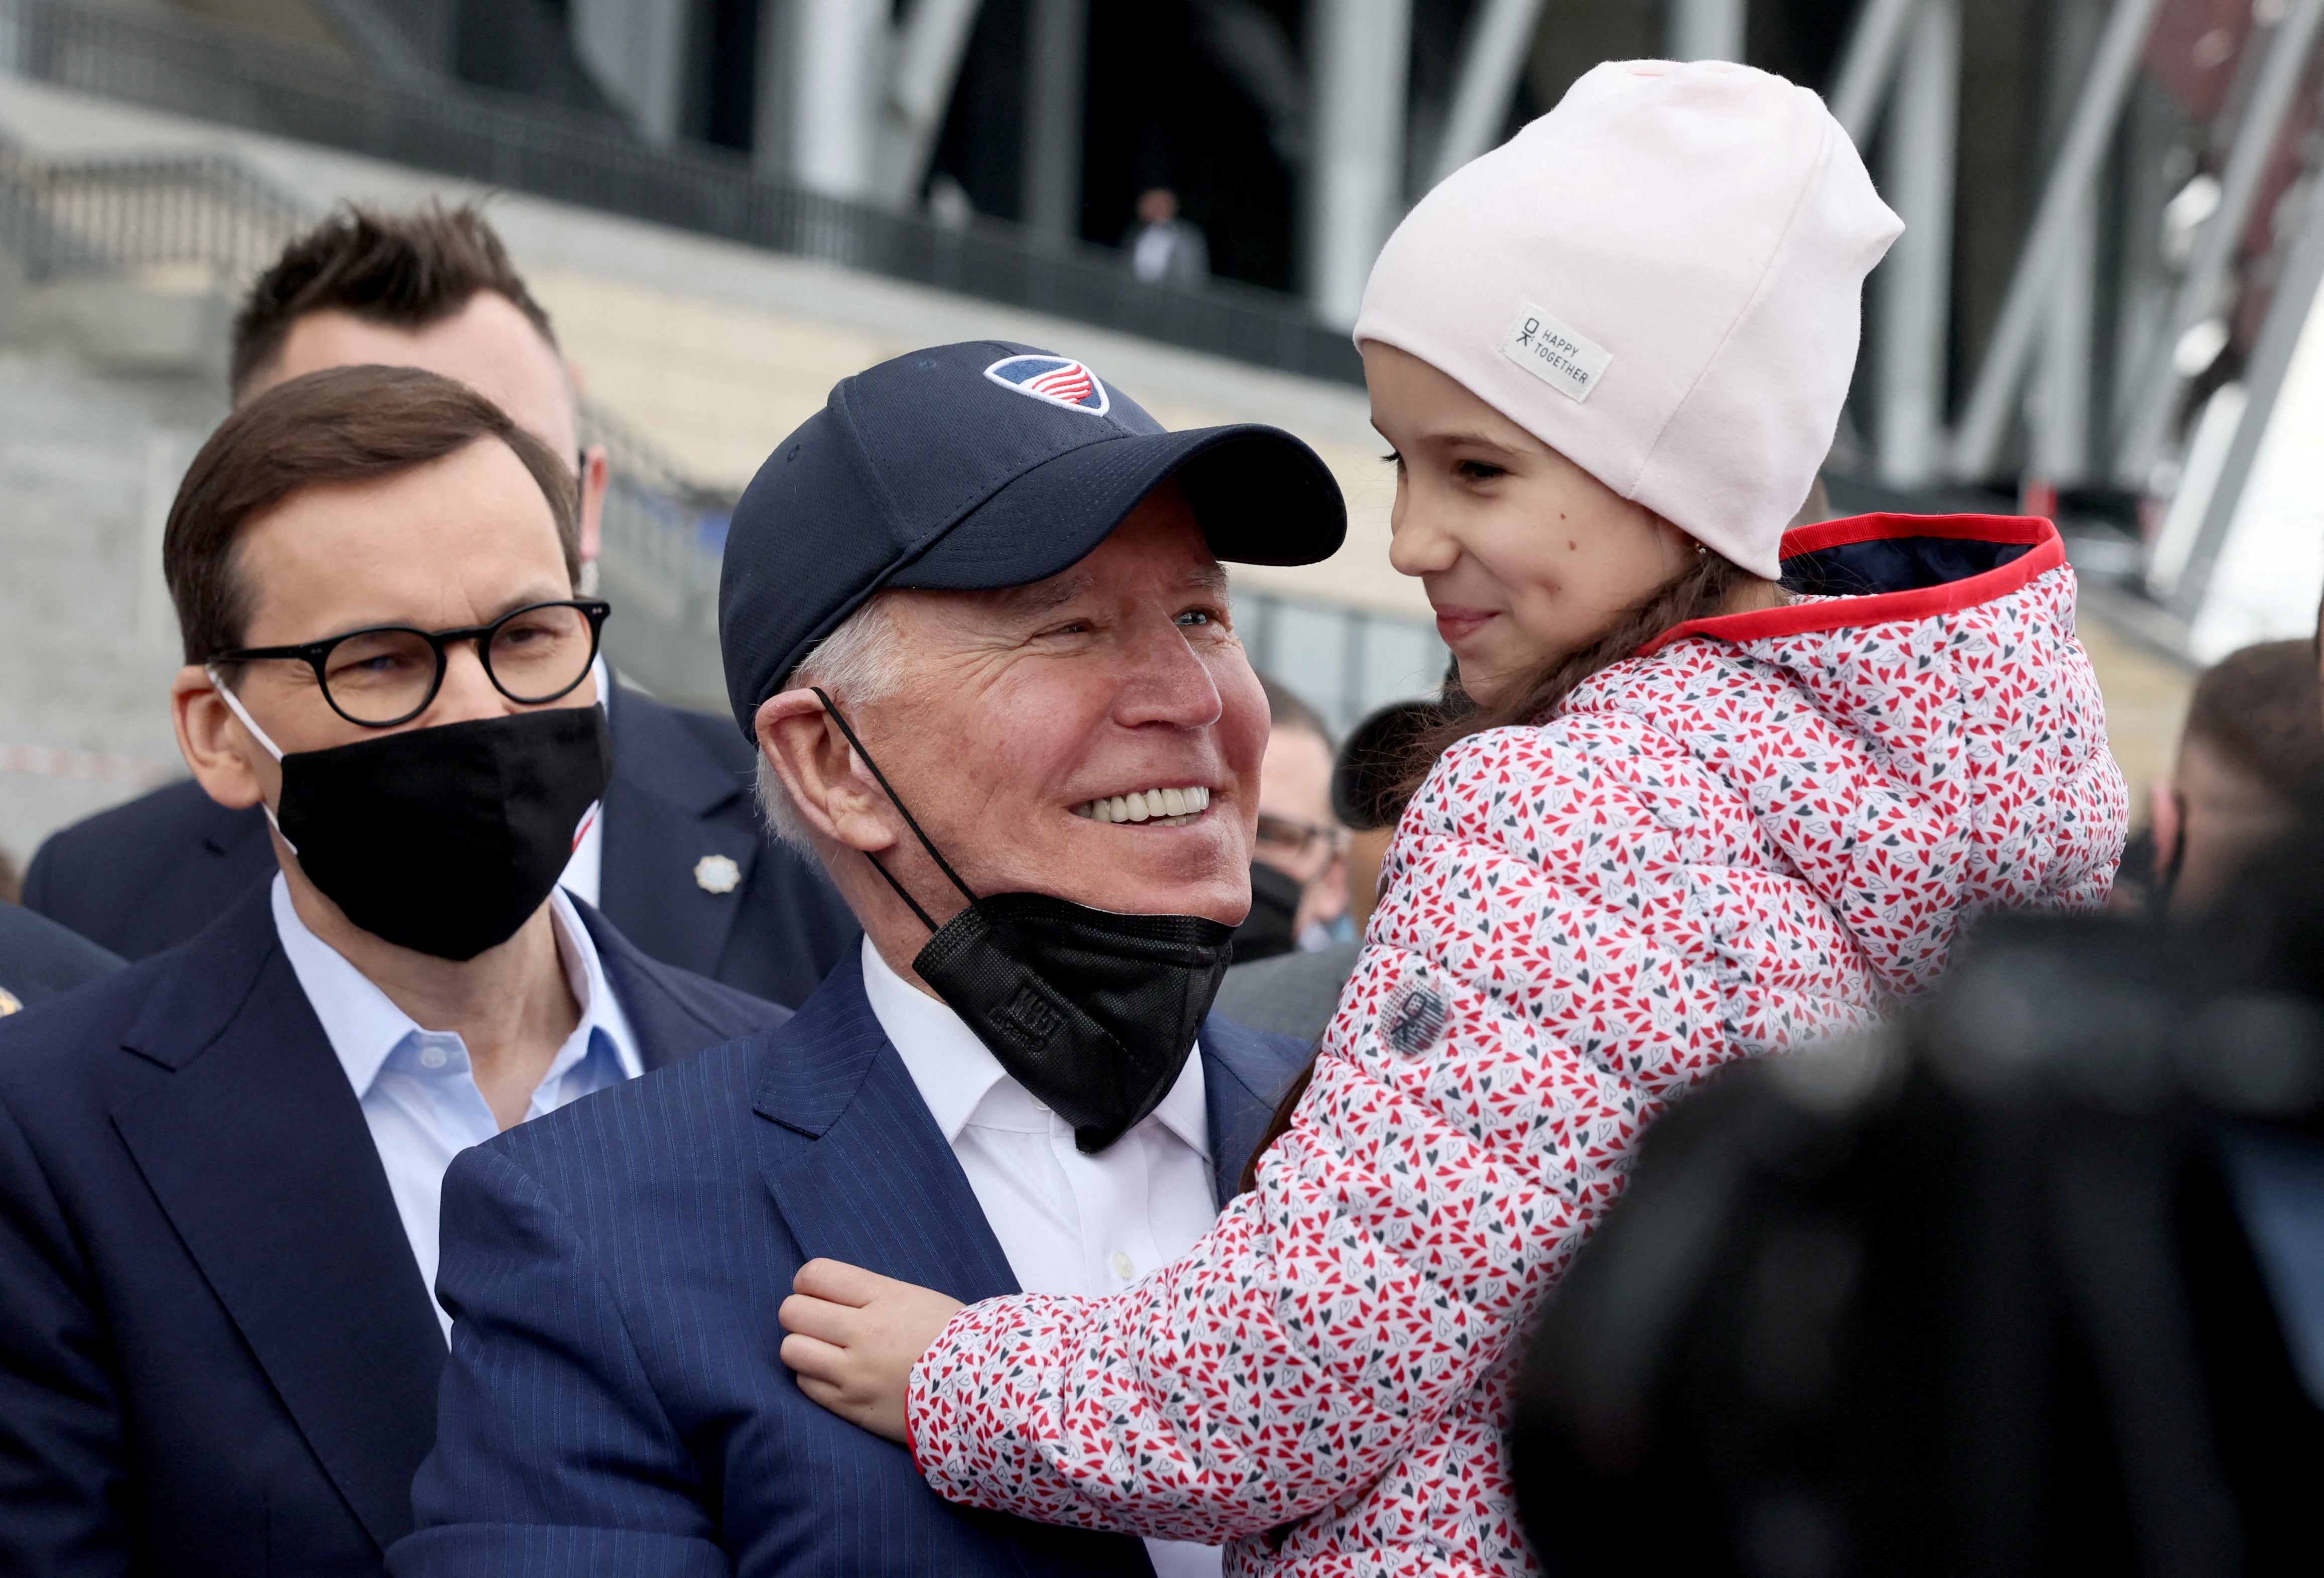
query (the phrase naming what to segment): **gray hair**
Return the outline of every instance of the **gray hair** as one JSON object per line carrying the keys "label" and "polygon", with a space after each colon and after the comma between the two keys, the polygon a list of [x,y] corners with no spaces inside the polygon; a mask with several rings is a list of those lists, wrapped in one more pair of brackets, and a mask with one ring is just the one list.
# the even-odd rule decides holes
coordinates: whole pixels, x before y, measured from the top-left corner
{"label": "gray hair", "polygon": [[[899,675],[898,640],[900,631],[893,611],[891,592],[876,593],[816,645],[786,678],[779,690],[820,687],[850,713],[853,724],[863,708],[886,696]],[[778,774],[761,750],[757,771],[757,796],[769,826],[783,843],[810,857],[817,854],[805,824]]]}

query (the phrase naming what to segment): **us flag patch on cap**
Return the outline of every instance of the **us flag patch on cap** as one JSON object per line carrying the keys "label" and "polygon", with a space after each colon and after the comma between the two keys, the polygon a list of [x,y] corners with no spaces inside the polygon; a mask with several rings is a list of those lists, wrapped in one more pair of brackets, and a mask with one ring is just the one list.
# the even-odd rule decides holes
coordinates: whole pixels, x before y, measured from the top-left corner
{"label": "us flag patch on cap", "polygon": [[1068,409],[1102,416],[1108,411],[1110,403],[1105,388],[1093,373],[1079,361],[1047,355],[1018,355],[995,363],[985,370],[984,376],[1006,388]]}

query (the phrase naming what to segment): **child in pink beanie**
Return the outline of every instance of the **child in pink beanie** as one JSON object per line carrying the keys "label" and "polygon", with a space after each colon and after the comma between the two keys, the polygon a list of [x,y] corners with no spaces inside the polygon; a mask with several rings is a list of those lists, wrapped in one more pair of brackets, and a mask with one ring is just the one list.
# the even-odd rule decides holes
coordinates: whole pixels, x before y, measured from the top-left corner
{"label": "child in pink beanie", "polygon": [[1430,192],[1391,238],[1373,272],[1357,328],[1378,425],[1398,466],[1393,560],[1425,582],[1467,697],[1399,823],[1363,951],[1297,1109],[1242,1194],[1187,1256],[1109,1300],[1022,1295],[969,1306],[852,1268],[810,1263],[784,1311],[787,1357],[818,1401],[908,1441],[927,1481],[952,1500],[1060,1523],[1226,1545],[1231,1572],[1514,1573],[1536,1566],[1516,1516],[1504,1444],[1518,1335],[1620,1184],[1642,1125],[1692,1084],[1727,1063],[1872,1020],[1936,978],[1964,918],[1989,907],[2099,907],[2121,849],[2126,807],[2091,670],[2073,634],[2074,579],[2048,521],[1990,517],[1861,517],[1786,531],[1830,444],[1855,361],[1860,282],[1898,231],[1846,136],[1812,94],[1736,65],[1637,62],[1598,67],[1549,115]]}

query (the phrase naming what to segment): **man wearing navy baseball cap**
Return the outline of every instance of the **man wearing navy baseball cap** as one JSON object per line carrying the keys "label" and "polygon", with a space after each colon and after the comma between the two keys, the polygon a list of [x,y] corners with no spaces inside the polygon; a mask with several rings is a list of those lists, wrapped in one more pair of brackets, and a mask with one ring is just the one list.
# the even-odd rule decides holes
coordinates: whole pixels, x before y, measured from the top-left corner
{"label": "man wearing navy baseball cap", "polygon": [[1323,463],[1288,433],[1256,425],[1170,432],[1080,362],[1017,344],[981,342],[920,350],[852,377],[770,457],[734,512],[722,583],[721,636],[735,720],[761,752],[761,790],[781,836],[820,858],[865,928],[864,943],[786,1026],[536,1121],[463,1155],[445,1181],[439,1294],[456,1316],[437,1446],[413,1490],[419,1530],[392,1554],[398,1574],[528,1573],[1217,1573],[1216,1550],[1046,1527],[954,1508],[926,1489],[906,1452],[817,1407],[781,1363],[779,1311],[802,1264],[822,1259],[976,1299],[1024,1290],[1103,1296],[1153,1272],[1206,1232],[1307,1047],[1208,1014],[1248,889],[1267,702],[1233,631],[1222,561],[1307,564],[1339,548],[1345,510]]}

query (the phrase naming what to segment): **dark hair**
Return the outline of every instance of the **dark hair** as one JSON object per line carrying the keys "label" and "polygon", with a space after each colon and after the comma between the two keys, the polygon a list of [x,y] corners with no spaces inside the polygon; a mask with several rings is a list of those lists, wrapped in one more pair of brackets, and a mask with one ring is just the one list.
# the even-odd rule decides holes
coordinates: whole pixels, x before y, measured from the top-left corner
{"label": "dark hair", "polygon": [[2200,738],[2270,789],[2287,797],[2301,796],[2324,785],[2324,686],[2320,686],[2317,659],[2310,641],[2293,640],[2255,644],[2230,654],[2201,675],[2194,688],[2183,733],[2187,738]]}
{"label": "dark hair", "polygon": [[1725,614],[1737,593],[1752,586],[1775,586],[1706,546],[1690,556],[1692,561],[1665,583],[1615,616],[1590,644],[1543,663],[1500,704],[1487,708],[1472,703],[1455,680],[1446,686],[1443,722],[1420,734],[1398,790],[1398,810],[1419,788],[1438,758],[1459,740],[1492,728],[1542,723],[1554,716],[1576,687],[1602,670],[1634,655],[1650,642],[1685,623]]}
{"label": "dark hair", "polygon": [[434,201],[401,214],[347,204],[286,246],[279,260],[254,282],[234,323],[228,390],[238,401],[257,374],[278,357],[296,320],[314,312],[338,309],[366,322],[409,331],[421,330],[459,313],[480,291],[496,292],[519,309],[553,350],[558,345],[548,315],[530,293],[492,227],[473,204],[448,210]]}
{"label": "dark hair", "polygon": [[457,381],[416,368],[360,365],[324,369],[279,384],[229,416],[199,450],[181,484],[167,519],[162,568],[180,618],[186,662],[201,664],[217,652],[240,646],[250,611],[250,588],[239,571],[235,547],[244,524],[309,486],[383,479],[444,457],[489,436],[507,445],[530,471],[550,506],[569,580],[578,581],[578,496],[571,465],[517,425],[495,403]]}
{"label": "dark hair", "polygon": [[1259,677],[1270,708],[1272,732],[1308,732],[1321,739],[1328,749],[1333,744],[1331,734],[1319,715],[1302,698],[1285,685],[1261,672]]}
{"label": "dark hair", "polygon": [[1335,817],[1353,831],[1375,831],[1394,826],[1404,801],[1403,782],[1417,741],[1442,720],[1442,703],[1416,699],[1393,703],[1372,713],[1355,727],[1339,751],[1332,779],[1331,791]]}

